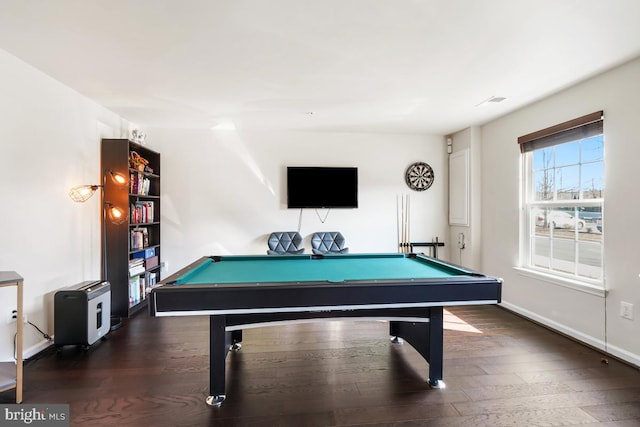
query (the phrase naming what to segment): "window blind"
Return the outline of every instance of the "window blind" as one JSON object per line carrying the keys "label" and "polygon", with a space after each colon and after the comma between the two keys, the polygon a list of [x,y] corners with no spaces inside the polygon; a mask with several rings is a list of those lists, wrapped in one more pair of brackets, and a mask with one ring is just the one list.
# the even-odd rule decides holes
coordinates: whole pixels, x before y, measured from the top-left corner
{"label": "window blind", "polygon": [[522,136],[517,139],[522,153],[528,152],[564,143],[582,139],[601,134],[603,133],[603,111],[598,111],[587,115]]}

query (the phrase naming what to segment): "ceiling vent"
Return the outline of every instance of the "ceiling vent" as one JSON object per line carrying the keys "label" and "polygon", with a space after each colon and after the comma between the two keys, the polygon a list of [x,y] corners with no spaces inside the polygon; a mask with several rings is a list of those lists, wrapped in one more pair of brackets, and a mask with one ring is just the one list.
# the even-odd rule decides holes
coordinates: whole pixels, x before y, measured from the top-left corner
{"label": "ceiling vent", "polygon": [[506,97],[492,96],[490,97],[476,105],[476,107],[477,107],[489,104],[490,103],[498,103],[503,101],[507,98]]}

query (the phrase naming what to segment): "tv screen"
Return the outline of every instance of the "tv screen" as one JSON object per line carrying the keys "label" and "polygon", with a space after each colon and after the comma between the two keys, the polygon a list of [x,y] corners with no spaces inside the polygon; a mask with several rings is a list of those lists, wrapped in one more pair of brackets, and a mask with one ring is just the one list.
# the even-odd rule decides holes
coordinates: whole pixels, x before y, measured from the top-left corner
{"label": "tv screen", "polygon": [[357,168],[353,167],[287,167],[287,198],[288,208],[358,208],[358,179]]}

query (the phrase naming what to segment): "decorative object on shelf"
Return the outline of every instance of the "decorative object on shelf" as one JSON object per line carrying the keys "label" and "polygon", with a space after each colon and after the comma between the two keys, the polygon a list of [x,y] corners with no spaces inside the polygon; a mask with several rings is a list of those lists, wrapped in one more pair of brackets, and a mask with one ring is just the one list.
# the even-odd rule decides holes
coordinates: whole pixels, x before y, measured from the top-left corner
{"label": "decorative object on shelf", "polygon": [[130,167],[133,169],[144,172],[148,166],[149,162],[149,161],[141,156],[135,151],[131,151],[129,155],[129,159]]}
{"label": "decorative object on shelf", "polygon": [[429,164],[422,162],[415,162],[408,167],[405,174],[405,182],[412,190],[419,191],[427,190],[433,184],[434,178],[434,172]]}
{"label": "decorative object on shelf", "polygon": [[131,136],[130,141],[140,144],[144,144],[144,142],[146,138],[146,134],[138,129],[133,129],[131,132]]}

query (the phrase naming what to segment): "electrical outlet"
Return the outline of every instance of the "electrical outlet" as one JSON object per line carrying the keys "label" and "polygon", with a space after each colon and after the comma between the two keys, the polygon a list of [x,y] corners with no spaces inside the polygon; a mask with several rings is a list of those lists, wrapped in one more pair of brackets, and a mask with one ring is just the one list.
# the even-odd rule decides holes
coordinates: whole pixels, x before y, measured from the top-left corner
{"label": "electrical outlet", "polygon": [[626,302],[621,302],[620,305],[620,316],[627,319],[632,320],[633,320],[633,304]]}
{"label": "electrical outlet", "polygon": [[[7,321],[8,325],[9,324],[16,322],[17,316],[17,310],[15,309],[11,309]],[[28,319],[26,314],[23,313],[23,323],[28,323]]]}
{"label": "electrical outlet", "polygon": [[16,321],[17,315],[17,310],[13,309],[9,311],[9,312],[7,320],[7,324],[10,324]]}

